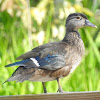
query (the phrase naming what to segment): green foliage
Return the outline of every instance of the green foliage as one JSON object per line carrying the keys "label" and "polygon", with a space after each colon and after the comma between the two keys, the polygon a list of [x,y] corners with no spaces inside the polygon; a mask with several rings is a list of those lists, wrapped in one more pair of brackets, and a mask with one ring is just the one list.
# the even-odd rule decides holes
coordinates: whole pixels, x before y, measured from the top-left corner
{"label": "green foliage", "polygon": [[[55,3],[56,2],[46,0],[42,0],[34,1],[35,0],[31,1],[31,5],[32,7],[34,2],[35,2],[35,7],[37,8],[33,9],[31,6],[31,9],[33,11],[36,9],[41,12],[44,11],[45,15],[42,19],[40,14],[39,20],[40,18],[43,22],[38,22],[36,18],[37,18],[35,13],[31,11],[32,21],[32,39],[33,45],[30,49],[29,46],[29,36],[27,30],[27,23],[26,25],[27,20],[24,20],[23,17],[25,9],[24,8],[23,10],[17,0],[16,2],[21,10],[21,15],[19,16],[16,15],[18,9],[14,9],[13,15],[9,15],[12,13],[7,12],[7,10],[0,12],[0,95],[15,95],[28,94],[32,94],[43,93],[43,88],[41,82],[34,82],[26,81],[22,83],[8,82],[4,84],[2,83],[9,78],[14,71],[17,67],[15,67],[5,68],[4,66],[10,63],[11,63],[15,62],[16,57],[32,49],[32,48],[44,43],[61,40],[62,39],[64,35],[64,31],[61,30],[64,29],[64,25],[66,17],[70,13],[79,11],[80,12],[84,11],[89,16],[89,20],[98,26],[99,26],[100,20],[96,19],[97,20],[93,20],[97,17],[95,12],[98,7],[98,4],[95,5],[95,8],[92,12],[92,2],[87,5],[88,0],[82,0],[81,5],[85,6],[84,7],[84,9],[82,6],[80,11],[80,5],[75,5],[77,4],[75,0],[69,0],[69,2],[66,0],[62,0],[66,5],[66,1],[68,5],[61,9],[59,5],[59,8],[58,5],[60,1]],[[79,30],[81,34],[81,36],[84,42],[86,49],[85,55],[81,63],[72,74],[69,75],[69,76],[62,79],[61,80],[63,90],[68,91],[95,91],[100,90],[100,79],[99,81],[100,75],[100,50],[99,52],[100,46],[100,40],[98,36],[94,42],[93,38],[97,29],[91,28],[85,28]],[[46,82],[46,87],[49,93],[50,92],[56,93],[57,89],[57,83],[56,81]],[[38,38],[37,38],[41,31],[45,33],[43,37],[43,42],[41,43],[39,42]],[[57,33],[55,34],[54,35],[56,29]],[[2,2],[2,3],[1,5],[3,5],[3,0]],[[66,9],[68,10],[63,10]],[[54,28],[54,33],[53,31]]]}

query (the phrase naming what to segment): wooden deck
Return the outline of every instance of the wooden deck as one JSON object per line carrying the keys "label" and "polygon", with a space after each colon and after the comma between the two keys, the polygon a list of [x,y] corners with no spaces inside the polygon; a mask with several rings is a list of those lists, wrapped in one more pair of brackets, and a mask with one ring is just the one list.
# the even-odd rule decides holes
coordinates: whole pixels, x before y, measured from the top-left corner
{"label": "wooden deck", "polygon": [[51,94],[53,93],[45,94],[35,94],[25,95],[21,95],[7,96],[0,96],[0,100],[100,100],[100,91],[90,91],[92,92],[88,91],[90,92],[75,92],[61,93]]}

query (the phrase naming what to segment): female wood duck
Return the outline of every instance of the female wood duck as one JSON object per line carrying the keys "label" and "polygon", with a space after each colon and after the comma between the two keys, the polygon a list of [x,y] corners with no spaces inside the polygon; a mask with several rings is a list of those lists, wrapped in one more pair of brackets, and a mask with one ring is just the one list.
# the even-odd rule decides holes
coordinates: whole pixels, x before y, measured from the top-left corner
{"label": "female wood duck", "polygon": [[18,57],[17,59],[22,61],[20,61],[4,66],[6,67],[15,66],[19,66],[12,75],[6,82],[9,81],[13,81],[22,82],[26,80],[29,80],[35,82],[39,81],[42,82],[44,90],[44,93],[47,93],[47,91],[45,87],[45,82],[50,81],[57,80],[58,84],[58,92],[63,92],[63,91],[60,84],[60,78],[62,78],[68,75],[74,71],[74,70],[79,64],[84,54],[85,48],[84,49],[84,44],[78,31],[79,28],[86,27],[92,27],[96,28],[97,26],[91,23],[84,14],[80,13],[73,13],[69,15],[66,21],[66,26],[65,24],[66,29],[66,33],[64,39],[58,42],[49,43],[39,46],[24,54]]}

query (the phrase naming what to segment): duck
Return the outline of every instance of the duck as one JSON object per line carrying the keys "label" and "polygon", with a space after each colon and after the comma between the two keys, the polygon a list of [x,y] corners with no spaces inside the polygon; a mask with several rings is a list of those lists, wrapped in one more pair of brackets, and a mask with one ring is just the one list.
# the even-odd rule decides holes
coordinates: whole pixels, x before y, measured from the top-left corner
{"label": "duck", "polygon": [[60,79],[67,76],[75,70],[76,68],[80,63],[84,55],[85,49],[84,44],[81,37],[79,31],[78,33],[78,29],[85,27],[90,27],[97,28],[97,26],[91,23],[88,19],[85,14],[79,13],[72,13],[67,17],[65,25],[66,32],[64,37],[61,41],[53,42],[41,45],[32,49],[32,50],[25,53],[18,57],[17,60],[21,60],[7,65],[4,67],[19,66],[13,73],[11,77],[6,80],[5,82],[14,81],[19,82],[23,82],[27,80],[34,82],[42,82],[44,93],[47,93],[45,82],[52,81],[57,80],[58,85],[58,89],[57,92],[62,93],[64,92],[62,88],[60,83]]}

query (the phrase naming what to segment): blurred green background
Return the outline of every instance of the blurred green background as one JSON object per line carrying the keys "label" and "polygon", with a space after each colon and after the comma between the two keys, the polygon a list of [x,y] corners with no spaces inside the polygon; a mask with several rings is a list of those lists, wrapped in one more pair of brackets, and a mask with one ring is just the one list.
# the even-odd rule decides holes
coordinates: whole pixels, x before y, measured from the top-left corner
{"label": "blurred green background", "polygon": [[[100,90],[100,31],[100,0],[0,0],[0,95],[13,95],[30,94],[34,94],[43,93],[43,89],[42,84],[41,82],[34,82],[26,81],[22,83],[8,82],[4,84],[2,83],[10,77],[13,72],[17,67],[15,67],[5,68],[5,65],[16,61],[16,57],[17,57],[26,52],[39,45],[50,42],[57,41],[63,39],[65,32],[65,21],[67,17],[70,13],[78,12],[86,14],[90,21],[99,27],[97,29],[93,28],[84,28],[79,30],[80,33],[85,45],[86,51],[85,50],[85,55],[81,63],[72,74],[69,75],[69,76],[62,79],[61,80],[62,87],[64,91],[96,91]],[[48,91],[49,92],[56,93],[57,89],[57,83],[56,81],[46,82],[46,87]]]}

